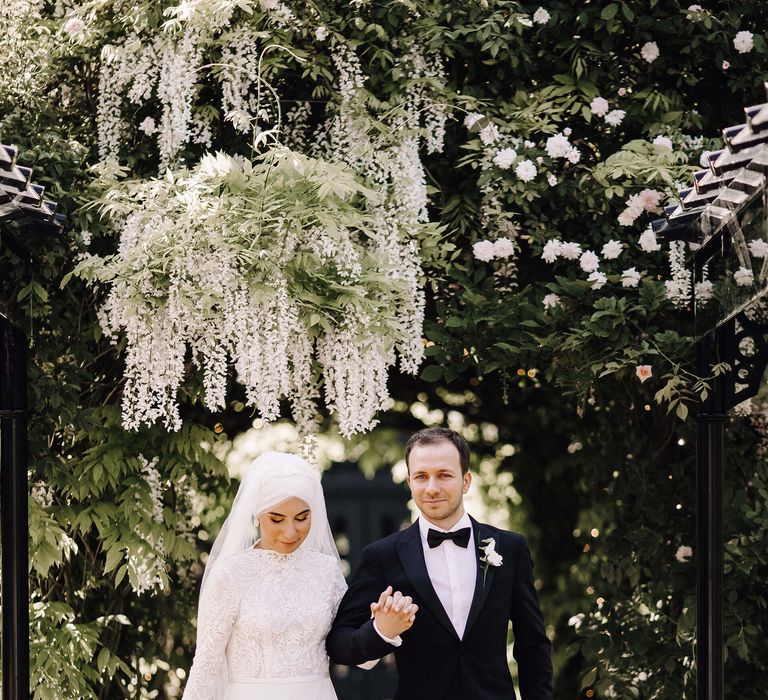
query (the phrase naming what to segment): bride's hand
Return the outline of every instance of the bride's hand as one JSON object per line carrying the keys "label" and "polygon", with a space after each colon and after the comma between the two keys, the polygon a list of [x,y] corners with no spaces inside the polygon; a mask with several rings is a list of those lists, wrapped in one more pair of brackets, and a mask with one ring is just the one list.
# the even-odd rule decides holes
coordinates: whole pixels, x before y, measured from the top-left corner
{"label": "bride's hand", "polygon": [[375,619],[377,628],[382,635],[389,638],[394,638],[406,631],[413,625],[418,608],[410,596],[405,596],[399,591],[392,593],[392,587],[388,586],[381,594],[377,602],[371,604],[371,614]]}

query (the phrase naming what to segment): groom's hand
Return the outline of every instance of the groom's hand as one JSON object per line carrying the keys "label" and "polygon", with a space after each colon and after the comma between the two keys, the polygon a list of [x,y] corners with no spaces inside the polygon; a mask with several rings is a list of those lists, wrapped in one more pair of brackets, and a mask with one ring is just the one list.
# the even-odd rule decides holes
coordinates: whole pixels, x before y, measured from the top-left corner
{"label": "groom's hand", "polygon": [[409,629],[413,625],[418,608],[410,596],[405,596],[399,591],[392,593],[392,587],[388,586],[381,594],[377,602],[371,604],[371,613],[375,620],[377,628],[382,635],[389,638],[395,638]]}

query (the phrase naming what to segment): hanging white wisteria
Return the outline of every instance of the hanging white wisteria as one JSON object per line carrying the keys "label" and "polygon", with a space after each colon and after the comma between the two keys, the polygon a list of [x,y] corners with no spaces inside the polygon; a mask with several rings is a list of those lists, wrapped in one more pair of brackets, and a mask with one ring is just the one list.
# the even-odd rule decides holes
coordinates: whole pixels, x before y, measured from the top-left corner
{"label": "hanging white wisteria", "polygon": [[[164,177],[147,181],[113,182],[99,203],[120,233],[119,251],[111,257],[86,256],[76,272],[109,285],[101,323],[112,337],[124,332],[127,343],[122,422],[129,430],[161,419],[170,430],[181,427],[177,395],[190,362],[202,371],[205,403],[212,411],[224,408],[229,364],[246,391],[246,400],[265,421],[278,417],[282,398],[290,401],[295,421],[309,431],[317,410],[320,380],[324,376],[326,404],[337,415],[340,432],[345,436],[370,429],[388,398],[386,378],[398,350],[405,359],[404,367],[414,372],[419,363],[414,351],[422,336],[412,337],[415,319],[423,318],[423,298],[413,292],[417,267],[401,264],[415,258],[411,242],[391,227],[382,233],[378,199],[349,169],[275,147],[254,161],[218,154],[205,156],[195,168],[168,172]],[[423,234],[431,227],[428,223],[412,234]]]}

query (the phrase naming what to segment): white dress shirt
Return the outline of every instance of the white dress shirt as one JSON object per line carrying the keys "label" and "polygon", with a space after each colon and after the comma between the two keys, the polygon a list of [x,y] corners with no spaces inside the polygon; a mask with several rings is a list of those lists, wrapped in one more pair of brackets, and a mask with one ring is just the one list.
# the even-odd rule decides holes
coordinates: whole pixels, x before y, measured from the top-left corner
{"label": "white dress shirt", "polygon": [[[426,566],[432,585],[441,603],[453,625],[459,638],[463,637],[474,593],[477,571],[477,559],[474,534],[469,516],[465,513],[459,521],[447,531],[429,523],[423,516],[419,518],[419,527]],[[452,532],[466,527],[470,528],[470,539],[467,548],[461,547],[451,540],[444,541],[435,548],[430,548],[426,538],[430,528],[442,532]]]}

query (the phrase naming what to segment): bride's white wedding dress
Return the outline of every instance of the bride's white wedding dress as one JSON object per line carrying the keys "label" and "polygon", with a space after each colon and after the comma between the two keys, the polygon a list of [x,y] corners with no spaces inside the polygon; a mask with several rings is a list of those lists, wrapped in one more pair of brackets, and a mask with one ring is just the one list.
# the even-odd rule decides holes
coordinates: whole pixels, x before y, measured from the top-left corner
{"label": "bride's white wedding dress", "polygon": [[316,551],[302,551],[301,547],[291,554],[281,554],[271,550],[252,548],[229,557],[214,567],[199,604],[197,648],[183,700],[219,700],[222,692],[220,670],[226,664],[229,679],[224,696],[227,700],[337,700],[329,675],[329,662],[325,647],[325,639],[346,587],[338,559]]}

